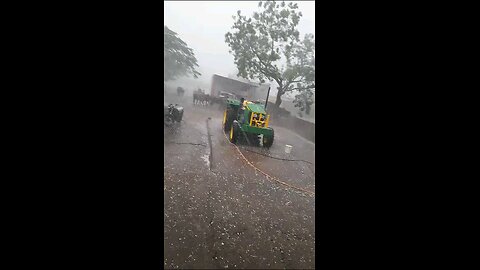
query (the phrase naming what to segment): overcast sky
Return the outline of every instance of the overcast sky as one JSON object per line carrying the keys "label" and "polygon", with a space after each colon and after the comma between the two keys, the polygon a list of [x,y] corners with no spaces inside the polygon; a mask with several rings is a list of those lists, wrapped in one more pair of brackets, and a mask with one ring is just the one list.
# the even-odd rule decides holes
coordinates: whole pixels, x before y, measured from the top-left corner
{"label": "overcast sky", "polygon": [[[252,16],[253,12],[259,10],[258,1],[164,1],[164,24],[179,35],[194,52],[199,64],[199,72],[202,73],[200,80],[210,82],[212,74],[217,74],[225,76],[229,74],[233,74],[236,70],[232,55],[228,52],[229,48],[225,42],[225,34],[230,31],[234,21],[231,15],[236,15],[237,10],[241,10],[242,15]],[[286,1],[286,3],[293,2],[298,4],[299,8],[303,15],[300,20],[298,27],[301,38],[307,33],[315,33],[315,1]]]}

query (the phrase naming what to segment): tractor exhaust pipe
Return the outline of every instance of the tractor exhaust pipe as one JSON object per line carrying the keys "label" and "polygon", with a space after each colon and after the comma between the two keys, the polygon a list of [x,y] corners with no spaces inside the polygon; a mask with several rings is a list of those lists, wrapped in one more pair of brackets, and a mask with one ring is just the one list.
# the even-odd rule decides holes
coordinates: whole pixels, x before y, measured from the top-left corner
{"label": "tractor exhaust pipe", "polygon": [[268,101],[270,89],[270,86],[268,89],[265,105],[265,110],[266,112]]}

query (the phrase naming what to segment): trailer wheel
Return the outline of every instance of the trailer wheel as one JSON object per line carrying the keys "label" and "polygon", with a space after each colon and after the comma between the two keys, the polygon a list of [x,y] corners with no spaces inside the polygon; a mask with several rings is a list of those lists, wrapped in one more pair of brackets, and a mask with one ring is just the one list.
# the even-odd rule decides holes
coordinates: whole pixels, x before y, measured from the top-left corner
{"label": "trailer wheel", "polygon": [[272,146],[274,139],[274,130],[272,129],[271,128],[272,134],[271,136],[265,136],[264,134],[263,139],[263,146],[267,148],[270,148]]}

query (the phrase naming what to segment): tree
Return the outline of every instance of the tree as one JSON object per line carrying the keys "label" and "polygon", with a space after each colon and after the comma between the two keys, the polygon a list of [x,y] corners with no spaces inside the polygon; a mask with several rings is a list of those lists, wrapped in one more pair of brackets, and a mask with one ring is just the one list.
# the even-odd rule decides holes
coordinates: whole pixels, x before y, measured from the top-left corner
{"label": "tree", "polygon": [[315,43],[313,34],[306,34],[301,41],[299,37],[299,31],[296,29],[302,14],[297,11],[299,5],[290,3],[286,6],[285,2],[278,4],[274,1],[268,1],[259,3],[260,13],[255,12],[252,17],[248,18],[237,11],[237,16],[233,16],[234,22],[231,32],[226,33],[225,41],[230,48],[229,52],[233,54],[235,63],[239,71],[238,76],[251,79],[257,79],[263,84],[265,80],[274,81],[278,84],[278,93],[276,98],[275,107],[279,107],[282,101],[281,96],[288,92],[299,93],[294,101],[303,112],[312,100],[312,94],[315,89]]}
{"label": "tree", "polygon": [[173,80],[179,77],[184,76],[193,75],[194,78],[198,78],[198,76],[202,74],[195,70],[195,67],[198,67],[197,60],[195,57],[192,49],[188,47],[186,43],[178,37],[176,33],[171,30],[166,26],[164,26],[164,81]]}
{"label": "tree", "polygon": [[303,116],[302,112],[305,111],[306,114],[309,115],[311,110],[311,104],[312,106],[314,102],[313,99],[313,92],[311,91],[304,91],[299,94],[295,96],[295,100],[292,102],[294,103],[294,107],[299,107],[300,111],[298,115]]}

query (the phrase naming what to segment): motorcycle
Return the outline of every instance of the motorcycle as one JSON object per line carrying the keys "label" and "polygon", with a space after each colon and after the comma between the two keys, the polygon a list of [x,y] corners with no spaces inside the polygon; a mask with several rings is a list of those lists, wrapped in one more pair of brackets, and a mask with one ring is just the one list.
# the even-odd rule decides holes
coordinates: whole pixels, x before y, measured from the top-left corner
{"label": "motorcycle", "polygon": [[168,127],[172,126],[175,122],[181,122],[183,117],[183,107],[182,107],[177,104],[173,105],[174,104],[170,104],[168,105],[164,105],[164,125]]}

